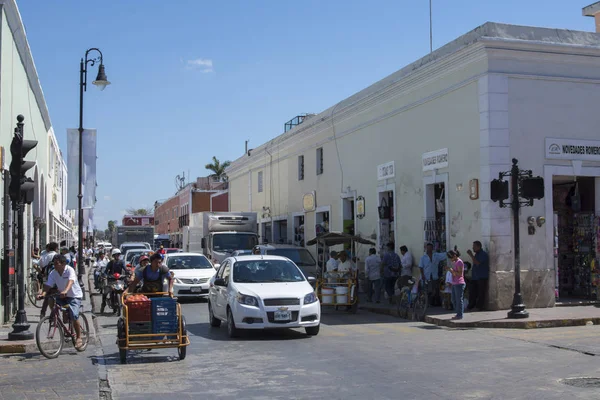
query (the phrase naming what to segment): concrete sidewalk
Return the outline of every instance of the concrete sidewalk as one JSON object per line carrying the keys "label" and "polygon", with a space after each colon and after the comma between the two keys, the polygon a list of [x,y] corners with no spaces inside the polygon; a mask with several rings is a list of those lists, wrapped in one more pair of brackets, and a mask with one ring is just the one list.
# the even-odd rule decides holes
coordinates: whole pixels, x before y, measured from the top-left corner
{"label": "concrete sidewalk", "polygon": [[[455,313],[438,307],[430,308],[424,322],[440,326],[459,328],[482,328],[527,329],[575,326],[590,324],[600,324],[600,308],[593,305],[577,306],[546,308],[528,309],[530,316],[526,319],[507,319],[508,310],[476,312],[466,312],[462,320],[451,320]],[[375,313],[390,315],[398,317],[397,305],[389,305],[386,300],[379,304],[363,302],[359,305],[359,309]]]}

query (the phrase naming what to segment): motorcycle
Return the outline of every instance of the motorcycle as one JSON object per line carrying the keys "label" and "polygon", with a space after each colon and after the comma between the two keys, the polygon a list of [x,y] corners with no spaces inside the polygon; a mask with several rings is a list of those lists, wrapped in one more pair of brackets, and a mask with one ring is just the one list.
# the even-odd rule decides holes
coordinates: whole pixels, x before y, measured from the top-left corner
{"label": "motorcycle", "polygon": [[[114,273],[113,275],[108,277],[106,285],[103,287],[106,292],[102,295],[106,297],[106,303],[113,311],[115,313],[120,317],[122,309],[121,297],[126,287],[125,283],[128,278],[128,275],[122,275],[118,273]],[[100,312],[104,314],[105,303],[103,302]]]}

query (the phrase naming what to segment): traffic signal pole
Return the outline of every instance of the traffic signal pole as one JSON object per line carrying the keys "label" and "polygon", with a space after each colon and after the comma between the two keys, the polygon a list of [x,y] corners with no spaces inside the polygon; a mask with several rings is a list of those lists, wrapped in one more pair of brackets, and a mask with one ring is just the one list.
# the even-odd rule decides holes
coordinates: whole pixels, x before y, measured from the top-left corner
{"label": "traffic signal pole", "polygon": [[16,266],[18,293],[17,305],[18,309],[13,327],[13,331],[8,334],[8,340],[27,340],[35,338],[33,333],[29,331],[30,325],[28,322],[25,307],[25,256],[24,233],[25,226],[24,219],[24,213],[25,203],[30,204],[33,200],[33,192],[35,184],[33,180],[25,176],[26,172],[34,166],[36,162],[24,161],[24,158],[30,150],[37,146],[37,141],[25,140],[23,138],[24,117],[21,115],[17,115],[17,125],[13,139],[10,147],[12,159],[10,167],[11,181],[9,190],[13,209],[17,214],[17,249]]}

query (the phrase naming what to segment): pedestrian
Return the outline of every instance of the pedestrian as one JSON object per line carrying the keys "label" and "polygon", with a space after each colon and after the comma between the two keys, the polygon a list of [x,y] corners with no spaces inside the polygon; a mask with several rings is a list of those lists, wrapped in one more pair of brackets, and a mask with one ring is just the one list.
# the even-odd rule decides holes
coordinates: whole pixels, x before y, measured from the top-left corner
{"label": "pedestrian", "polygon": [[429,296],[429,304],[433,306],[440,304],[439,299],[439,263],[446,260],[446,253],[434,252],[434,248],[433,243],[430,242],[426,244],[426,253],[420,258],[419,267],[421,271],[421,275],[426,289]]}
{"label": "pedestrian", "polygon": [[469,304],[467,308],[469,310],[477,310],[482,311],[486,309],[489,274],[489,256],[483,249],[480,241],[473,241],[473,251],[469,250],[467,252],[473,263],[471,277],[472,284],[469,293]]}
{"label": "pedestrian", "polygon": [[[339,254],[335,251],[331,251],[330,253],[330,257],[326,264],[326,272],[329,273],[337,271],[339,262],[338,255]],[[332,278],[328,278],[328,282],[331,283],[335,281],[336,280]]]}
{"label": "pedestrian", "polygon": [[400,289],[405,286],[409,286],[409,282],[412,278],[413,270],[412,272],[414,262],[412,254],[408,250],[407,246],[404,245],[400,247],[401,258],[400,256],[401,263],[402,269],[401,267],[400,281],[398,286]]}
{"label": "pedestrian", "polygon": [[460,320],[463,318],[464,306],[464,298],[463,298],[465,286],[464,273],[464,264],[460,258],[460,252],[457,250],[452,250],[447,252],[447,256],[451,261],[451,266],[447,267],[447,271],[451,272],[452,276],[452,303],[457,314],[451,319],[456,320]]}
{"label": "pedestrian", "polygon": [[394,252],[394,247],[395,247],[393,242],[389,242],[386,247],[386,252],[383,257],[382,263],[383,267],[384,283],[385,290],[388,297],[389,303],[392,304],[395,291],[394,287],[398,278],[401,268],[401,260],[398,254]]}
{"label": "pedestrian", "polygon": [[376,255],[376,249],[372,247],[369,251],[369,256],[366,257],[365,262],[365,274],[368,281],[367,296],[368,296],[367,301],[372,303],[373,299],[376,303],[380,303],[381,289],[381,270],[380,272],[381,261],[380,257]]}

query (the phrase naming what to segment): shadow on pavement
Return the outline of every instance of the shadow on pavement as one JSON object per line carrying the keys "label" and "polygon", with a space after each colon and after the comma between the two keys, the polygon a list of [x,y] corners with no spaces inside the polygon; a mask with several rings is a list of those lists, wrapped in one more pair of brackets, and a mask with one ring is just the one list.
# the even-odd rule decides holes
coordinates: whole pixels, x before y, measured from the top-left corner
{"label": "shadow on pavement", "polygon": [[402,324],[407,323],[415,323],[415,321],[400,318],[388,315],[372,313],[368,311],[359,310],[356,314],[354,314],[342,309],[336,311],[334,307],[327,307],[321,309],[321,323],[327,325],[335,326],[336,325],[346,325],[369,324],[385,324],[398,323]]}
{"label": "shadow on pavement", "polygon": [[275,341],[290,340],[307,339],[311,336],[306,335],[304,331],[284,328],[279,329],[257,330],[245,330],[241,331],[239,337],[232,339],[228,337],[226,325],[222,324],[219,328],[210,327],[209,323],[199,323],[195,324],[188,324],[187,327],[188,332],[196,336],[202,337],[206,339],[217,341],[266,341]]}
{"label": "shadow on pavement", "polygon": [[[141,364],[162,363],[179,361],[176,349],[159,349],[162,350],[172,350],[173,355],[160,355],[152,351],[144,350],[129,350],[127,356],[127,364]],[[107,366],[116,365],[122,365],[120,361],[119,353],[104,354],[103,360],[99,360],[95,355],[90,357],[92,363],[96,364],[101,363]]]}

